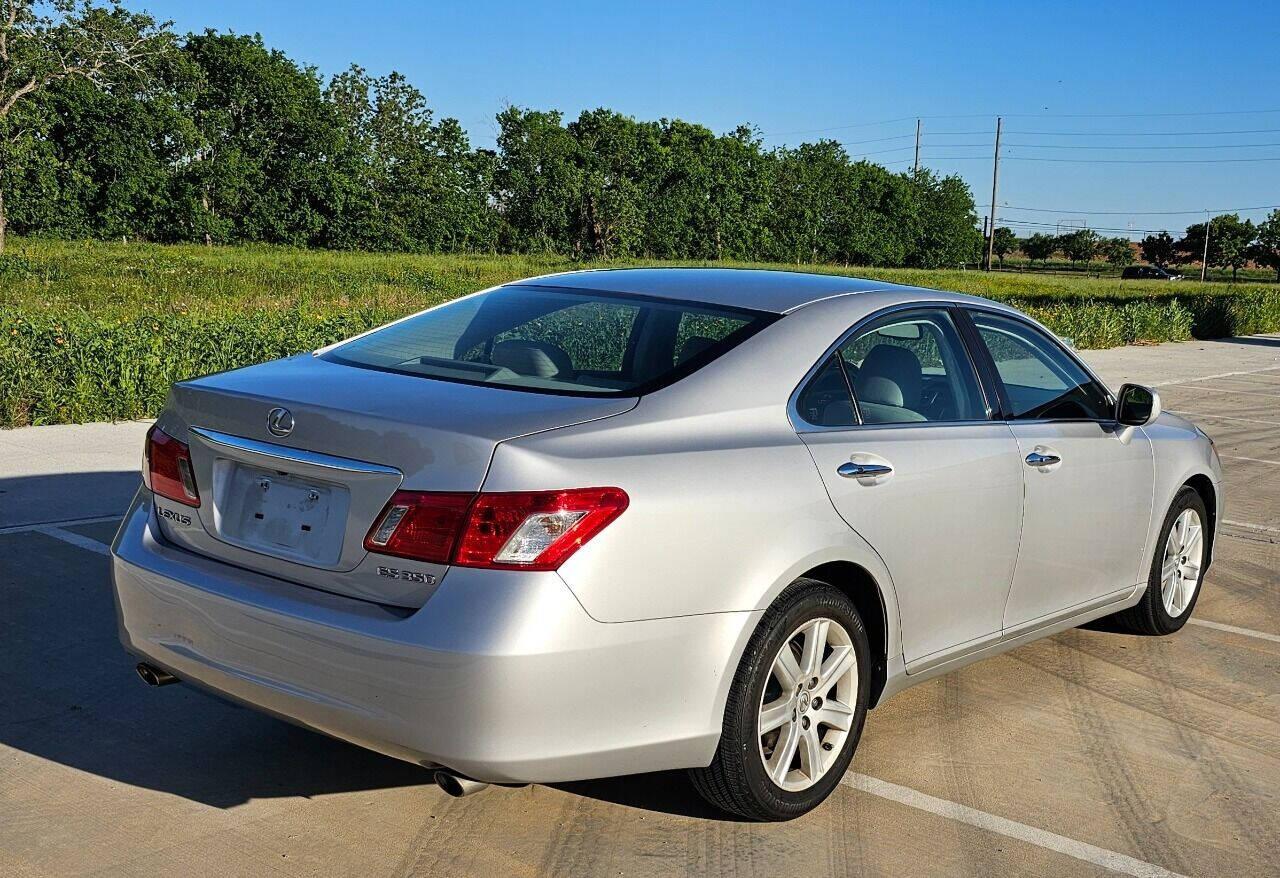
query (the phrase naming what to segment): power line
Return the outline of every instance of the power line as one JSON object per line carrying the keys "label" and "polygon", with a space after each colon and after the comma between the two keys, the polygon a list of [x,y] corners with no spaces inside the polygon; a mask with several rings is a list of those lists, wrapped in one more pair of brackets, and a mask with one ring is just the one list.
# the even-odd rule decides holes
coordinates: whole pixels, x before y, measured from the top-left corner
{"label": "power line", "polygon": [[1160,118],[1240,115],[1255,115],[1280,113],[1280,109],[1260,109],[1258,110],[1246,110],[1146,113],[1104,113],[1070,114],[1037,113],[1027,114],[1006,114],[1007,117],[1016,118]]}
{"label": "power line", "polygon": [[1206,136],[1269,133],[1280,133],[1280,129],[1272,128],[1270,129],[1252,129],[1232,130],[1180,132],[1073,132],[1024,131],[1012,132],[1020,135],[1041,136],[1113,137],[1161,137]]}
{"label": "power line", "polygon": [[[1057,223],[1044,223],[1006,218],[997,218],[996,222],[1005,224],[1038,229],[1056,229],[1061,225]],[[1167,229],[1140,229],[1124,227],[1085,226],[1093,231],[1103,232],[1142,233],[1155,234],[1163,231],[1167,232]]]}
{"label": "power line", "polygon": [[[1280,113],[1280,108],[1272,109],[1159,113],[1106,113],[1072,114],[1036,113],[1016,114],[1002,114],[1007,118],[1164,118],[1244,115],[1256,115]],[[864,127],[868,127],[913,121],[917,119],[959,119],[988,118],[997,114],[989,113],[971,114],[917,115],[869,122],[847,123],[831,126],[781,132],[763,133],[762,137],[778,137]]]}
{"label": "power line", "polygon": [[872,151],[870,152],[860,153],[853,157],[860,157],[901,151],[906,150],[912,150],[913,146],[907,145],[909,146],[904,146]]}
{"label": "power line", "polygon": [[883,142],[908,139],[914,136],[910,134],[905,135],[898,135],[887,137],[876,138],[854,141],[841,141],[841,145],[855,145],[859,144]]}
{"label": "power line", "polygon": [[[1070,210],[1021,207],[1010,205],[999,205],[1002,210],[1016,210],[1041,213],[1086,214],[1101,216],[1110,215],[1177,216],[1181,215],[1202,214],[1207,210],[1203,208],[1181,211],[1106,211],[1075,209]],[[1263,206],[1210,209],[1208,212],[1217,214],[1260,210],[1279,209],[1280,205],[1263,205]],[[988,207],[989,203],[975,206],[978,207]]]}
{"label": "power line", "polygon": [[1081,159],[1048,157],[1006,156],[1008,160],[1026,161],[1057,162],[1100,164],[1190,164],[1271,162],[1280,161],[1280,156],[1272,157],[1209,159]]}
{"label": "power line", "polygon": [[[1141,146],[1127,145],[1069,144],[1040,144],[1012,143],[1006,145],[1010,147],[1048,149],[1120,150],[1137,150],[1222,149],[1231,149],[1277,147],[1280,143],[1245,144],[1174,145],[1145,145]],[[958,144],[946,144],[946,146],[962,146]]]}
{"label": "power line", "polygon": [[966,114],[964,115],[913,116],[868,122],[849,123],[826,127],[762,134],[763,137],[779,137],[792,135],[805,134],[864,127],[868,127],[913,121],[918,118],[923,119],[953,119],[976,118],[989,118],[991,114]]}
{"label": "power line", "polygon": [[[1280,161],[1280,156],[1274,157],[1217,159],[1086,159],[1022,156],[1005,156],[1006,160],[1070,163],[1099,164],[1190,164],[1271,162]],[[933,156],[932,161],[986,160],[986,156],[974,155],[976,156]]]}

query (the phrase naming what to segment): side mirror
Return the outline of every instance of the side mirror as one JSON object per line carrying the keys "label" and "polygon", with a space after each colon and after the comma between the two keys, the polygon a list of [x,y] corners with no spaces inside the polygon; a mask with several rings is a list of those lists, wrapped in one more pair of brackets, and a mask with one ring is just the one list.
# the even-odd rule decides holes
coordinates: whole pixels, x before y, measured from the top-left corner
{"label": "side mirror", "polygon": [[1158,393],[1155,389],[1137,384],[1127,383],[1120,388],[1116,410],[1116,420],[1121,424],[1129,426],[1145,426],[1154,422],[1161,414],[1161,401]]}

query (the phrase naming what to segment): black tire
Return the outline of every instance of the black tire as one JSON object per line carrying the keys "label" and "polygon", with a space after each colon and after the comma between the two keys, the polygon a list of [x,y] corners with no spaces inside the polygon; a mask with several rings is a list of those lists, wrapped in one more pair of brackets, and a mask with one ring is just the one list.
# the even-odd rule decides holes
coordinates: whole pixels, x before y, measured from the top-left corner
{"label": "black tire", "polygon": [[[854,605],[842,592],[823,582],[801,578],[790,585],[765,612],[744,653],[729,692],[719,745],[710,766],[689,771],[693,785],[708,802],[723,810],[752,820],[775,821],[795,818],[819,805],[839,782],[851,761],[864,725],[869,697],[870,672],[869,643],[866,631]],[[758,711],[774,660],[786,639],[807,621],[822,617],[837,621],[850,636],[857,660],[857,691],[850,728],[837,758],[813,786],[798,792],[787,791],[770,780],[761,758]]]}
{"label": "black tire", "polygon": [[[1114,615],[1112,619],[1120,627],[1133,633],[1157,636],[1172,634],[1181,629],[1192,614],[1200,593],[1211,552],[1209,519],[1203,500],[1197,491],[1188,486],[1183,486],[1175,497],[1161,527],[1153,556],[1147,587],[1142,598],[1135,606]],[[1161,571],[1166,542],[1176,519],[1186,509],[1196,510],[1204,529],[1204,545],[1201,566],[1192,596],[1184,610],[1178,616],[1171,616],[1164,606],[1163,600]]]}

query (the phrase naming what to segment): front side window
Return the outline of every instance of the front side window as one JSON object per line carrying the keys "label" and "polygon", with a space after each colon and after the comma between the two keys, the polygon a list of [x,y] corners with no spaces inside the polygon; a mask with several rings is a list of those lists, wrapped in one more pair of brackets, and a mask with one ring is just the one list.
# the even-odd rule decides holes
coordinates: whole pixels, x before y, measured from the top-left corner
{"label": "front side window", "polygon": [[1017,419],[1103,420],[1109,417],[1110,408],[1105,391],[1056,342],[1030,325],[1015,319],[983,311],[971,311],[971,315],[978,332],[993,360],[1010,408],[1010,417]]}
{"label": "front side window", "polygon": [[702,367],[772,321],[777,315],[691,302],[666,301],[604,292],[555,289],[521,285],[500,288],[452,302],[344,343],[322,354],[322,358],[349,365],[440,379],[542,392],[582,395],[634,395],[661,386]]}

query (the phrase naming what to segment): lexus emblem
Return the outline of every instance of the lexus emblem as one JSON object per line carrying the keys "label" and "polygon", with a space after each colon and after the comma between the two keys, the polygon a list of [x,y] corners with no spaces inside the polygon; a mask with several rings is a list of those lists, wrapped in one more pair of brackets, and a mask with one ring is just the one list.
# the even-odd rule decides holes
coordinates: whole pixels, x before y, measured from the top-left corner
{"label": "lexus emblem", "polygon": [[288,409],[281,407],[275,407],[269,412],[267,424],[269,432],[278,437],[284,437],[290,435],[294,428],[294,417]]}

